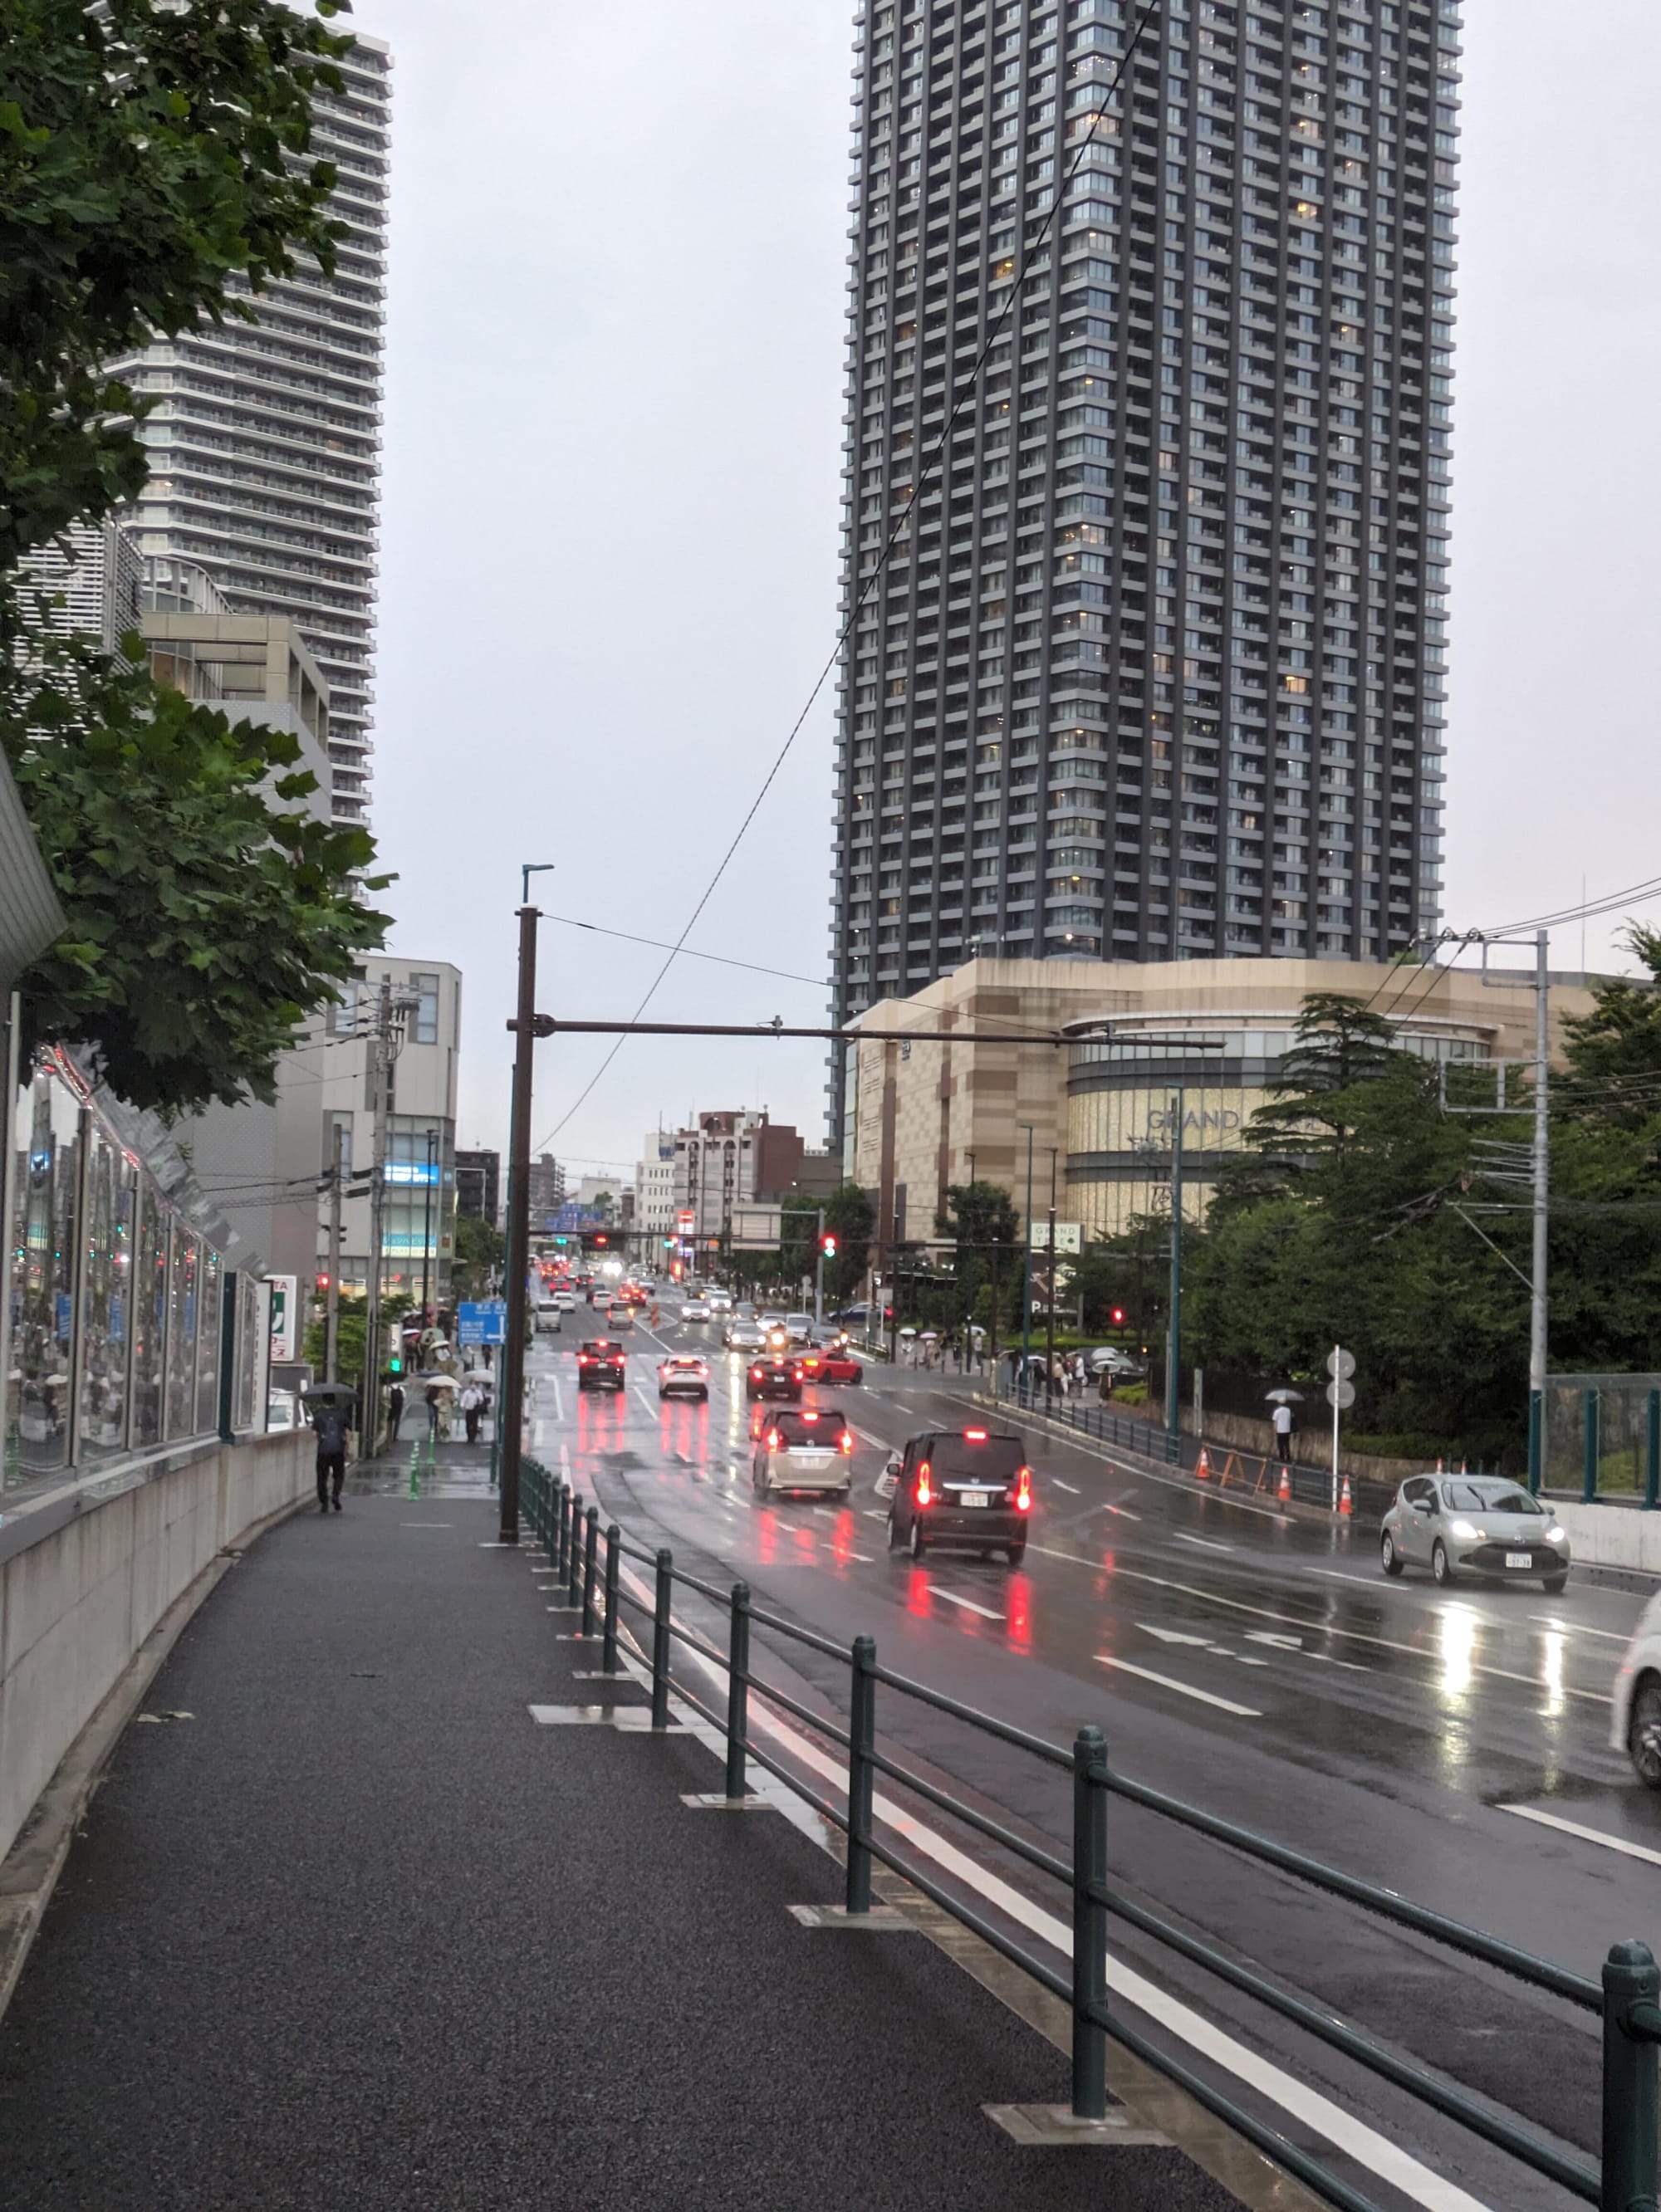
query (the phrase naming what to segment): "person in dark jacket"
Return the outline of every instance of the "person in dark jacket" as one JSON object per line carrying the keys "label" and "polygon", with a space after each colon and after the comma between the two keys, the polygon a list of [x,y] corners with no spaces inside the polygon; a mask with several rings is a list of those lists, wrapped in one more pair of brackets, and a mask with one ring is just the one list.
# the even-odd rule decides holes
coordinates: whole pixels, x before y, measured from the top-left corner
{"label": "person in dark jacket", "polygon": [[401,1382],[394,1382],[389,1389],[387,1401],[387,1442],[394,1445],[399,1440],[399,1427],[405,1401],[404,1389]]}
{"label": "person in dark jacket", "polygon": [[332,1480],[333,1510],[340,1512],[346,1454],[350,1440],[350,1405],[325,1401],[313,1408],[313,1425],[317,1441],[316,1477],[319,1510],[326,1513],[330,1510],[330,1486]]}

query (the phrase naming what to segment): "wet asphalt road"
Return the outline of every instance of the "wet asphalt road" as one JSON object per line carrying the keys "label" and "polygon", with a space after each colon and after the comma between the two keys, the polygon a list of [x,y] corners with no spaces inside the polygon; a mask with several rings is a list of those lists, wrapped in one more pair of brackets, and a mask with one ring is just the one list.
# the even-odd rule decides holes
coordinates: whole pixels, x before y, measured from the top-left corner
{"label": "wet asphalt road", "polygon": [[[849,1504],[755,1498],[739,1363],[720,1349],[718,1325],[633,1331],[624,1395],[577,1392],[575,1330],[536,1348],[535,1451],[642,1544],[667,1543],[691,1571],[751,1583],[755,1600],[843,1642],[868,1632],[884,1664],[1064,1745],[1081,1723],[1101,1724],[1118,1770],[1595,1978],[1609,1943],[1635,1936],[1661,1948],[1661,1811],[1607,1745],[1611,1675],[1642,1597],[1576,1581],[1554,1599],[1537,1584],[1436,1589],[1425,1574],[1388,1582],[1379,1571],[1372,1522],[1320,1525],[1030,1431],[1039,1499],[1023,1569],[941,1551],[918,1565],[890,1553],[873,1486],[888,1449],[920,1427],[976,1419],[958,1378],[872,1370],[870,1386],[809,1392],[848,1413],[860,1437]],[[1597,2027],[1589,2017],[1115,1800],[1110,1844],[1113,1876],[1127,1893],[1542,2127],[1561,2148],[1597,2151]],[[1568,2198],[1127,1929],[1116,1927],[1112,1951],[1433,2168],[1442,2186],[1410,2167],[1382,2173],[1366,2142],[1350,2144],[1337,2169],[1382,2202],[1549,2205]],[[885,1692],[880,1725],[910,1757],[1037,1834],[1067,1841],[1071,1817],[1061,1778]],[[656,1358],[694,1345],[712,1357],[709,1404],[656,1400]],[[1254,2080],[1244,2093],[1299,2140],[1320,2149],[1324,2122],[1285,2111],[1282,2086]],[[789,1670],[846,1709],[837,1668],[790,1653]],[[1056,1913],[1065,1900],[1007,1860],[995,1870]],[[1524,1817],[1532,1812],[1573,1823],[1584,1837]]]}

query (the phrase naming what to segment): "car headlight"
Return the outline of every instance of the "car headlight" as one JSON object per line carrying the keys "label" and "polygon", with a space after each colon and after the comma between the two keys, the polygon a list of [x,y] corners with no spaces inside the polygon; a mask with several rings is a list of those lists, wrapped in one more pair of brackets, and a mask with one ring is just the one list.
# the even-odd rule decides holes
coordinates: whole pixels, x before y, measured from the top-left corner
{"label": "car headlight", "polygon": [[1566,1533],[1561,1527],[1555,1526],[1546,1530],[1546,1540],[1552,1543],[1561,1544],[1567,1540]]}
{"label": "car headlight", "polygon": [[1459,1540],[1480,1540],[1483,1532],[1469,1520],[1459,1518],[1450,1522],[1449,1533]]}

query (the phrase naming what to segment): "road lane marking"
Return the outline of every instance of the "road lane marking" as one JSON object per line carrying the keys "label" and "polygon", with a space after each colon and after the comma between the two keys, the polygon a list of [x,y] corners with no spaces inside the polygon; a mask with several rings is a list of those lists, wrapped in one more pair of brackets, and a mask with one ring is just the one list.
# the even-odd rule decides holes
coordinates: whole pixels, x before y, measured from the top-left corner
{"label": "road lane marking", "polygon": [[1113,1514],[1117,1517],[1127,1518],[1135,1522],[1140,1522],[1142,1516],[1125,1507],[1113,1503],[1104,1503],[1101,1510],[1104,1510]]}
{"label": "road lane marking", "polygon": [[[1193,2008],[1172,1997],[1110,1950],[1104,1956],[1110,1986],[1121,1999],[1159,2023],[1201,2056],[1231,2074],[1429,2212],[1488,2212],[1479,2201],[1400,2148],[1398,2144],[1304,2081],[1254,2051]],[[874,1793],[873,1809],[889,1827],[955,1878],[1065,1958],[1072,1956],[1072,1926],[983,1867],[879,1790]],[[759,1702],[751,1707],[752,1720],[819,1778],[846,1788],[847,1758],[833,1759]],[[694,1649],[687,1655],[725,1693],[727,1670]],[[650,1588],[627,1566],[622,1572],[642,1601],[651,1602]],[[705,1728],[696,1730],[718,1758],[725,1747],[717,1731]],[[804,1824],[804,1832],[822,1841],[817,1822]]]}
{"label": "road lane marking", "polygon": [[1218,1552],[1232,1553],[1236,1547],[1231,1544],[1205,1539],[1181,1531],[1175,1531],[1176,1539],[1202,1547]]}
{"label": "road lane marking", "polygon": [[1530,1619],[1558,1632],[1567,1635],[1590,1635],[1625,1645],[1632,1640],[1629,1635],[1604,1631],[1588,1626],[1568,1622],[1550,1616],[1531,1615]]}
{"label": "road lane marking", "polygon": [[654,1415],[660,1411],[648,1396],[642,1386],[637,1383],[633,1386],[635,1393],[649,1415]]}
{"label": "road lane marking", "polygon": [[1075,1495],[1080,1494],[1080,1487],[1052,1475],[1049,1479],[1052,1486]]}
{"label": "road lane marking", "polygon": [[[1329,1623],[1313,1622],[1227,1597],[1221,1594],[1116,1564],[1109,1568],[1077,1553],[1029,1544],[1029,1549],[1080,1565],[1095,1573],[1110,1572],[1117,1577],[1177,1591],[1209,1603],[1302,1629],[1317,1637],[1359,1641],[1404,1654],[1435,1668],[1442,1663],[1435,1652],[1397,1640]],[[1517,1682],[1542,1692],[1548,1687],[1542,1680],[1512,1670],[1477,1663],[1471,1669],[1476,1674]],[[1609,1693],[1564,1686],[1562,1694],[1609,1705],[1614,1701]],[[1485,1626],[1495,1625],[1486,1616],[1481,1617]]]}
{"label": "road lane marking", "polygon": [[940,1598],[989,1620],[1004,1623],[1007,1616],[956,1594],[939,1585],[930,1583],[928,1587],[931,1595]]}
{"label": "road lane marking", "polygon": [[555,1400],[557,1418],[563,1424],[565,1418],[563,1397],[557,1376],[550,1378],[552,1383]]}
{"label": "road lane marking", "polygon": [[1626,1856],[1661,1866],[1661,1852],[1581,1825],[1554,1814],[1519,1805],[1501,1805],[1498,1809]]}
{"label": "road lane marking", "polygon": [[1212,1639],[1208,1637],[1172,1630],[1146,1622],[1139,1622],[1138,1626],[1164,1642],[1203,1648],[1209,1648]]}
{"label": "road lane marking", "polygon": [[1098,1654],[1098,1662],[1135,1675],[1241,1717],[1262,1717],[1260,1711],[1116,1656]]}

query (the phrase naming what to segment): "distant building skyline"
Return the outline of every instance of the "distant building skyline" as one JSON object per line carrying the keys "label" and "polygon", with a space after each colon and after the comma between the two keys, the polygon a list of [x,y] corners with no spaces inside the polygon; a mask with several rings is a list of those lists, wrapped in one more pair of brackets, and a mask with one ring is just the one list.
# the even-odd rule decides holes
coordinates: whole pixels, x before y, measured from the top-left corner
{"label": "distant building skyline", "polygon": [[[1387,957],[1439,924],[1458,0],[1163,0],[1127,61],[1134,9],[1119,0],[871,2],[858,38],[843,544],[843,614],[860,606],[843,667],[834,873],[833,1015],[840,1024],[880,997],[908,994],[970,957]],[[984,348],[983,378],[957,416],[944,465],[922,474]],[[833,1128],[846,1125],[846,1074],[831,1090]]]}
{"label": "distant building skyline", "polygon": [[198,565],[235,612],[291,617],[329,683],[334,818],[364,823],[368,816],[380,489],[392,57],[383,41],[357,33],[356,47],[339,63],[345,89],[314,93],[312,155],[335,163],[340,177],[330,208],[350,226],[331,279],[305,260],[292,278],[274,278],[258,298],[256,323],[232,320],[152,344],[113,365],[155,404],[140,427],[152,471],[140,498],[125,516],[143,555]]}

